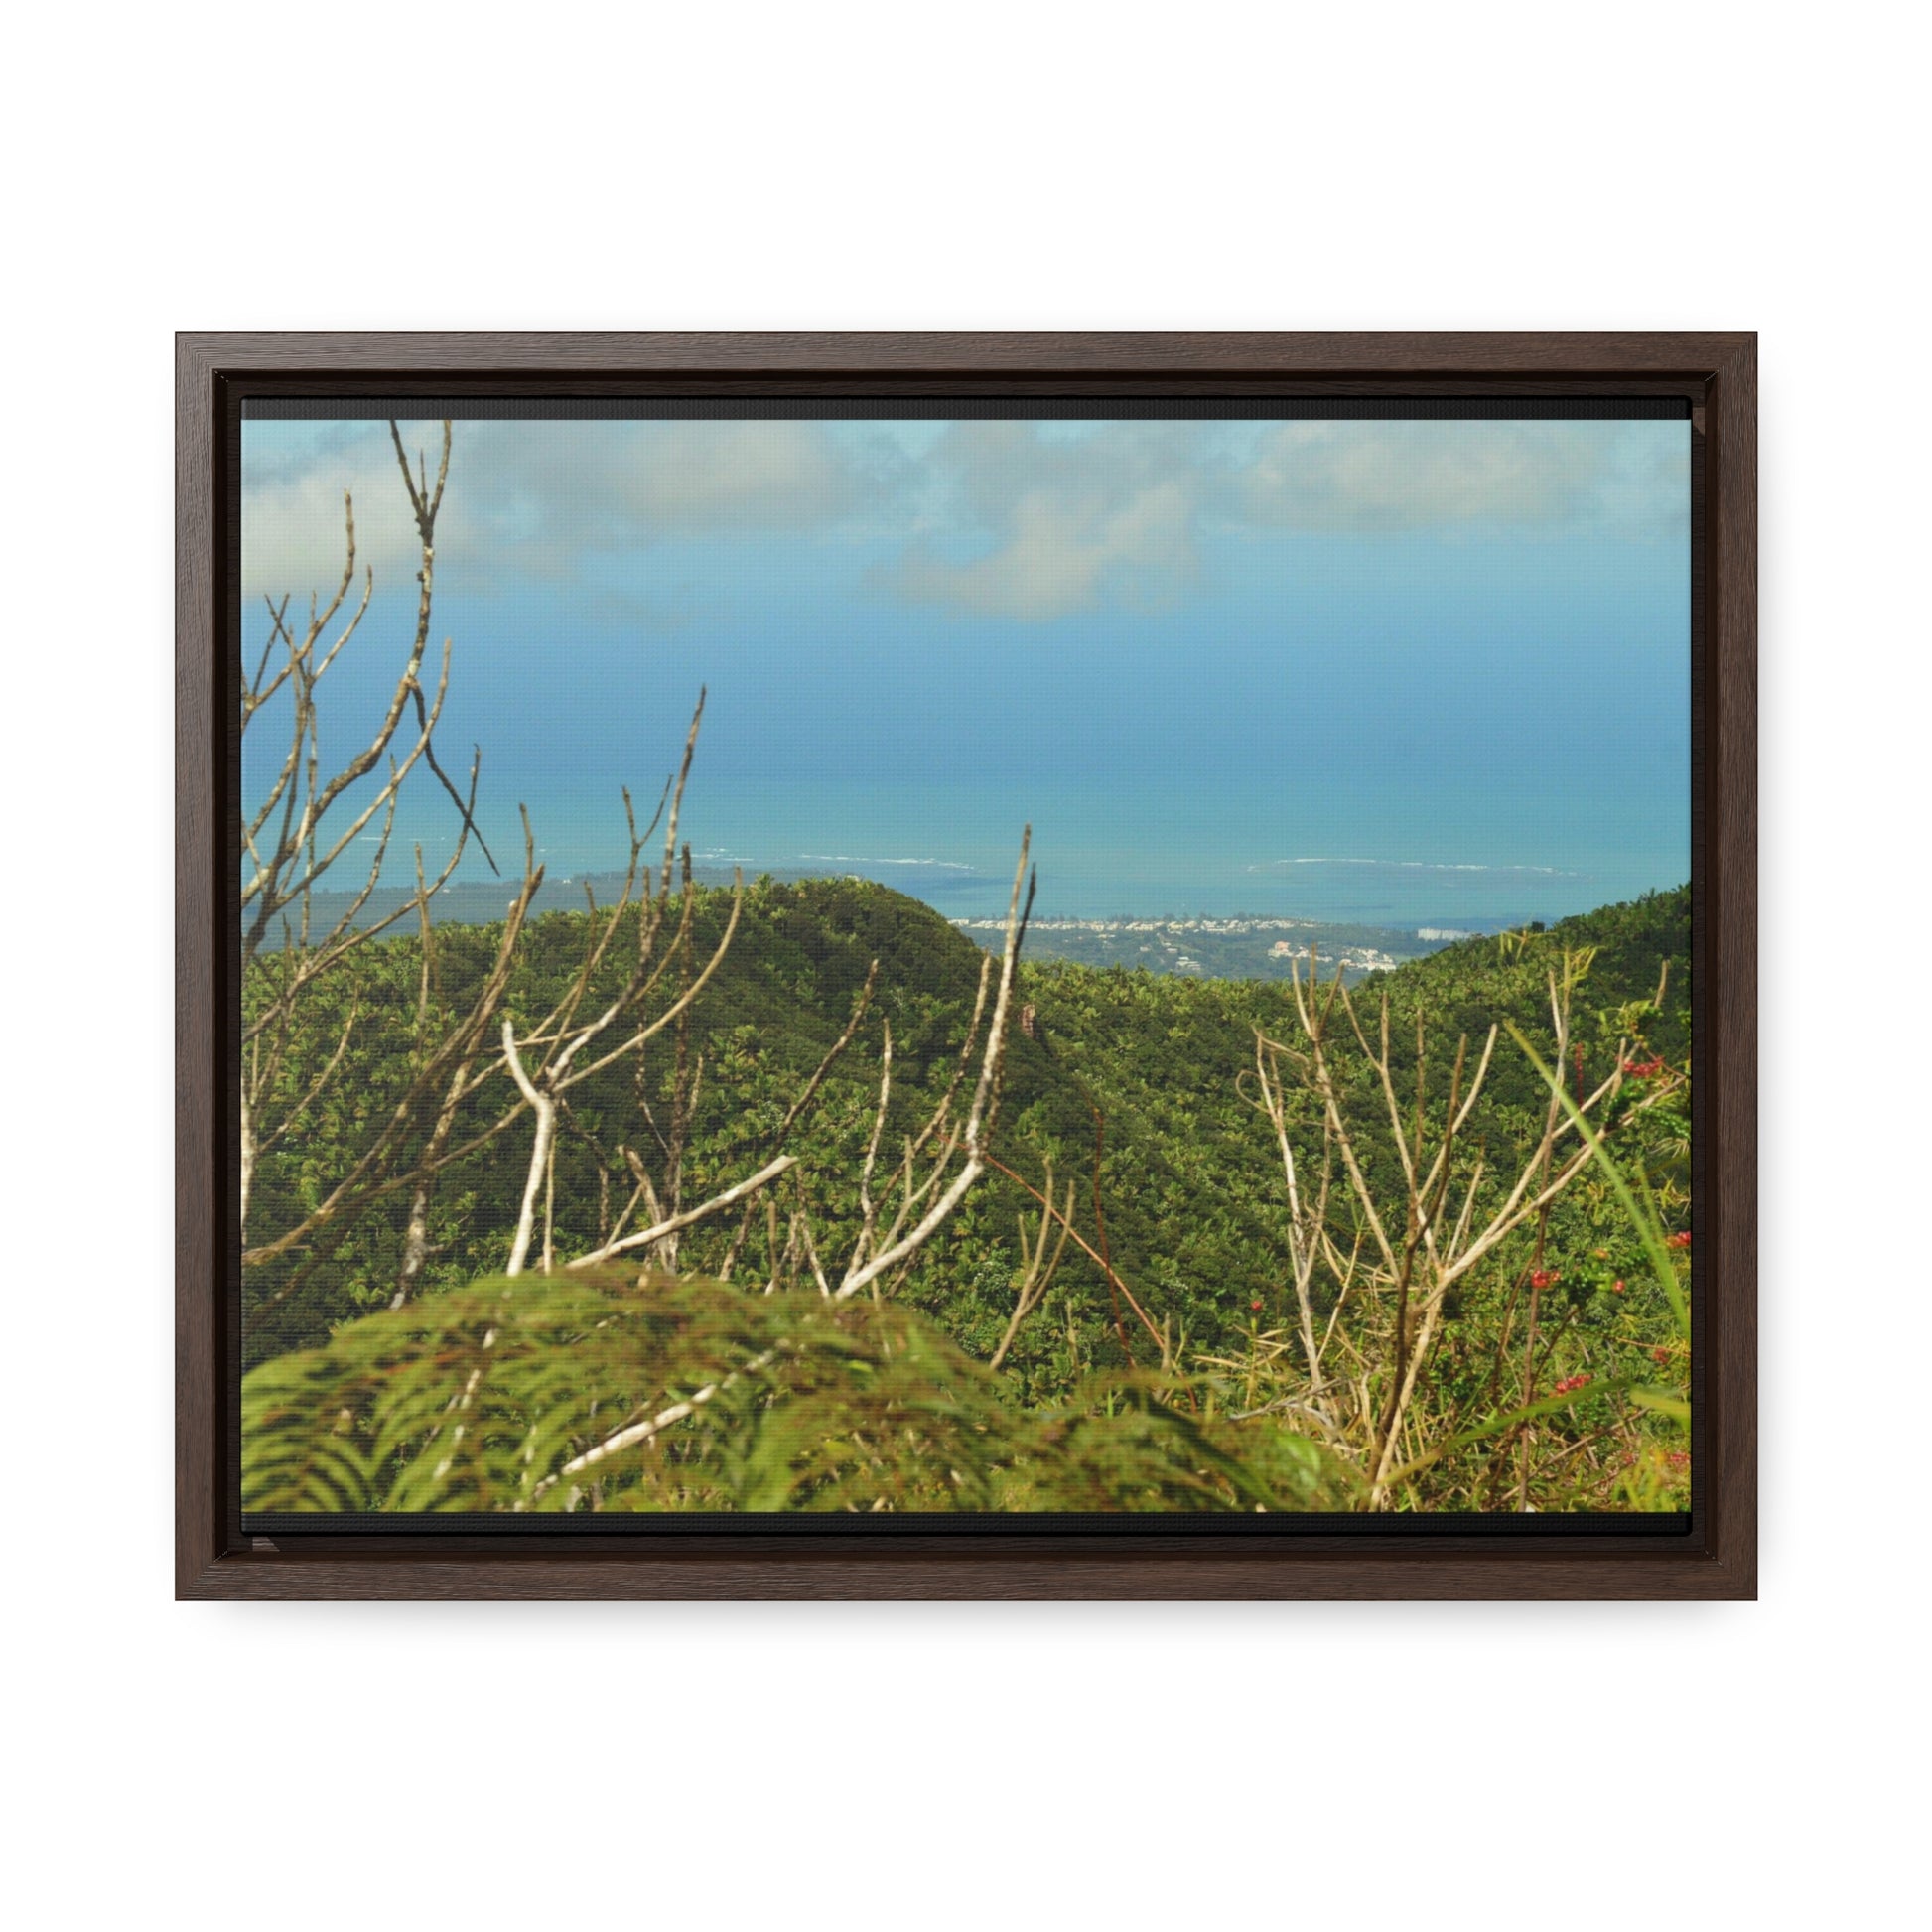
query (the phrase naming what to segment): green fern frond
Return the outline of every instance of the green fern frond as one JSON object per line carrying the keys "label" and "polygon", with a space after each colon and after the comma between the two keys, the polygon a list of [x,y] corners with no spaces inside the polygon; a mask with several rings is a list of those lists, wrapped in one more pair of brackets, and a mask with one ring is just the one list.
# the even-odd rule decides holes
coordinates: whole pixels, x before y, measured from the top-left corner
{"label": "green fern frond", "polygon": [[905,1307],[804,1295],[757,1296],[710,1282],[637,1284],[626,1274],[489,1279],[344,1326],[324,1348],[279,1358],[252,1371],[244,1383],[244,1507],[250,1514],[617,1510],[841,1511],[1295,1510],[1344,1506],[1346,1476],[1324,1451],[1278,1429],[1206,1425],[1175,1408],[1152,1378],[1116,1378],[1051,1411],[1030,1412],[1011,1402],[1011,1385],[962,1353],[936,1326]]}

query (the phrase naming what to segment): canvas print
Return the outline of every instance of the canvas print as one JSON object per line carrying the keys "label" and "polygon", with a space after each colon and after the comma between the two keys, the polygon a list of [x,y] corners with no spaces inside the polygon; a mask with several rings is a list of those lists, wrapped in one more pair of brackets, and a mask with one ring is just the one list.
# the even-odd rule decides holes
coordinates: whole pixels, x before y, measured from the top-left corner
{"label": "canvas print", "polygon": [[1680,1527],[1691,1502],[1691,421],[1678,403],[1080,408],[473,403],[458,407],[250,402],[240,445],[235,1203],[244,1527],[644,1525],[642,1518],[1248,1523]]}

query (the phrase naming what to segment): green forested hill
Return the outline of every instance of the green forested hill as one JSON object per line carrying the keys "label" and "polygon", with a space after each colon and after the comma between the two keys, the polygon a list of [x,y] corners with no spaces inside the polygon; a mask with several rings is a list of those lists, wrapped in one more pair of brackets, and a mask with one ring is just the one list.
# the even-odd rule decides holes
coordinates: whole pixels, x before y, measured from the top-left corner
{"label": "green forested hill", "polygon": [[[1062,1179],[1079,1174],[1089,1217],[1097,1105],[1104,1144],[1101,1198],[1108,1252],[1154,1312],[1211,1344],[1255,1297],[1279,1293],[1283,1209],[1279,1166],[1266,1126],[1236,1087],[1254,1057],[1254,1029],[1287,1039],[1294,1026],[1292,994],[1283,984],[1188,979],[1051,963],[1024,968],[1020,988],[1033,1016],[1013,1036],[997,1150],[1037,1185],[1049,1159]],[[814,1144],[835,1168],[853,1167],[879,1081],[880,1019],[893,1025],[898,1119],[944,1084],[969,1016],[982,953],[923,903],[864,881],[830,880],[748,888],[739,935],[694,1013],[694,1050],[706,1056],[685,1193],[693,1199],[748,1173],[790,1098],[841,1033],[875,958],[879,985],[862,1033],[829,1078]],[[1386,991],[1397,1057],[1413,1064],[1414,1014],[1420,1009],[1439,1038],[1509,1017],[1548,1034],[1547,957],[1564,946],[1597,947],[1581,1005],[1609,1012],[1652,993],[1663,961],[1671,962],[1669,1012],[1651,1035],[1660,1052],[1685,1050],[1688,1004],[1688,894],[1680,890],[1571,920],[1523,945],[1472,939],[1379,977],[1353,995],[1364,1012]],[[351,989],[365,1005],[352,1047],[359,1077],[340,1085],[300,1138],[265,1164],[256,1212],[270,1225],[327,1176],[333,1144],[345,1148],[397,1074],[420,978],[419,941],[405,937],[371,948],[344,975],[315,1031],[327,1039]],[[319,1338],[332,1321],[385,1301],[401,1223],[400,1200],[370,1218],[274,1305],[298,1264],[273,1265],[251,1284],[251,1357]],[[994,1175],[970,1198],[909,1289],[968,1345],[990,1345],[1004,1321],[1015,1216],[1029,1201],[1017,1186]],[[434,1281],[457,1282],[501,1266],[522,1176],[522,1138],[508,1133],[442,1185]],[[534,1014],[565,985],[583,952],[585,914],[550,913],[531,923],[508,1005]],[[558,1228],[574,1244],[594,1237],[600,1179],[583,1144],[566,1136],[559,1156]],[[591,1087],[578,1110],[586,1133],[609,1143],[644,1141],[631,1072],[620,1067]],[[435,943],[442,993],[457,1004],[492,954],[497,928],[442,928]],[[1113,1315],[1100,1271],[1074,1250],[1065,1264],[1065,1286],[1101,1349]],[[1504,1042],[1490,1083],[1498,1101],[1534,1110],[1536,1075]],[[728,895],[707,893],[694,927],[700,957],[720,932]],[[660,1105],[671,1074],[668,1042],[655,1042],[646,1075]],[[707,1230],[689,1244],[694,1265],[725,1238]],[[1607,1044],[1591,1038],[1591,1072],[1606,1064]],[[1038,1347],[1065,1349],[1063,1327]]]}
{"label": "green forested hill", "polygon": [[[1311,1356],[1289,1260],[1292,1230],[1280,1151],[1256,1086],[1257,1035],[1280,1042],[1286,1126],[1311,1199],[1325,1143],[1321,1108],[1293,1054],[1305,1048],[1292,986],[1048,962],[1022,965],[993,1152],[996,1163],[923,1249],[896,1295],[974,1362],[996,1358],[1049,1180],[1074,1225],[1049,1301],[1019,1329],[1002,1384],[1025,1409],[1065,1401],[1091,1377],[1160,1365],[1192,1376],[1188,1403],[1253,1409]],[[756,1295],[768,1279],[838,1278],[855,1232],[890,1025],[892,1093],[874,1192],[888,1189],[903,1149],[956,1072],[985,954],[936,912],[884,887],[846,879],[750,886],[736,935],[688,1020],[573,1091],[544,1182],[559,1262],[598,1248],[643,1170],[693,1204],[747,1179],[772,1157],[781,1125],[874,983],[865,1015],[784,1146],[799,1164],[758,1197],[685,1232],[674,1261],[681,1277],[723,1274]],[[1568,976],[1572,1019],[1564,1084],[1579,1096],[1629,1070],[1600,1113],[1619,1163],[1668,1224],[1688,1207],[1689,897],[1678,890],[1529,932],[1467,941],[1362,982],[1328,1011],[1325,1050],[1365,1182],[1401,1242],[1406,1184],[1382,1083],[1352,1027],[1377,1048],[1387,1014],[1389,1075],[1411,1139],[1440,1142],[1457,1050],[1472,1072],[1490,1028],[1514,1024],[1546,1061],[1554,1054],[1551,980]],[[1401,1441],[1440,1440],[1524,1403],[1683,1362],[1667,1288],[1599,1168],[1511,1233],[1441,1302],[1428,1388]],[[260,1153],[249,1213],[252,1244],[304,1222],[406,1094],[422,1092],[418,1057],[488,972],[502,928],[451,926],[407,937],[367,945],[309,993],[276,1097],[291,1124]],[[244,1269],[244,1357],[256,1364],[316,1346],[395,1294],[410,1202],[404,1186]],[[427,1202],[428,1259],[410,1307],[502,1271],[529,1172],[532,1121],[486,1053],[453,1143],[507,1123],[441,1173]],[[1311,1300],[1355,1413],[1322,1410],[1361,1469],[1402,1458],[1375,1431],[1405,1330],[1395,1274],[1376,1263],[1359,1200],[1337,1169]],[[1454,1145],[1453,1182],[1481,1223],[1536,1160],[1550,1091],[1515,1038],[1500,1034],[1481,1096]],[[532,920],[517,947],[501,1009],[525,1039],[581,974],[594,915],[555,911]],[[1627,1438],[1614,1470],[1579,1437],[1577,1469],[1642,1497],[1673,1496],[1682,1476]],[[1441,1471],[1456,1506],[1507,1507],[1510,1438]],[[633,970],[635,911],[626,913],[583,997],[594,1012]],[[685,970],[701,966],[724,933],[731,895],[697,889]]]}
{"label": "green forested hill", "polygon": [[[1256,1029],[1287,1042],[1295,1034],[1293,992],[1277,983],[1185,980],[1125,971],[1051,965],[1031,968],[1026,978],[1055,1063],[1083,1080],[1108,1117],[1105,1169],[1116,1249],[1131,1276],[1149,1281],[1163,1305],[1184,1309],[1194,1333],[1207,1342],[1258,1295],[1273,1311],[1281,1293],[1284,1210],[1281,1167],[1265,1123],[1238,1089],[1254,1065]],[[1654,993],[1664,961],[1671,966],[1666,1015],[1648,1031],[1655,1050],[1675,1058],[1689,1052],[1689,895],[1684,888],[1563,922],[1524,946],[1494,939],[1469,940],[1382,975],[1353,993],[1359,1013],[1371,1016],[1385,993],[1391,1010],[1392,1058],[1412,1081],[1417,1012],[1430,1030],[1440,1086],[1461,1033],[1477,1047],[1490,1023],[1512,1018],[1540,1038],[1549,1035],[1548,961],[1565,948],[1597,948],[1578,1003],[1591,1021],[1586,1067],[1592,1079],[1610,1071],[1616,1035],[1594,1022]],[[1533,1070],[1505,1037],[1496,1048],[1486,1116],[1533,1138],[1545,1093]],[[1373,1133],[1378,1109],[1366,1099],[1360,1111]]]}
{"label": "green forested hill", "polygon": [[[686,1163],[684,1198],[696,1201],[754,1170],[789,1105],[840,1035],[877,959],[877,985],[862,1033],[828,1077],[806,1144],[846,1184],[836,1200],[811,1204],[838,1214],[861,1160],[880,1079],[881,1021],[894,1033],[894,1131],[907,1130],[950,1077],[971,1014],[983,953],[922,903],[861,881],[748,887],[735,941],[692,1012],[690,1062],[703,1061]],[[250,1235],[291,1222],[316,1201],[407,1078],[422,973],[421,941],[411,935],[366,947],[316,993],[307,1051],[295,1057],[284,1086],[298,1095],[356,1009],[347,1066],[260,1168]],[[250,1272],[248,1352],[251,1359],[318,1340],[334,1322],[386,1302],[400,1249],[405,1203],[398,1194],[354,1226]],[[441,1179],[430,1285],[451,1285],[502,1266],[523,1178],[528,1136],[511,1131]],[[624,1187],[622,1170],[600,1176],[588,1143],[628,1144],[657,1161],[633,1064],[626,1060],[583,1089],[558,1153],[557,1243],[566,1254],[593,1245],[602,1197]],[[566,990],[585,952],[587,914],[552,912],[525,928],[505,1005],[522,1032]],[[1006,1115],[1043,1108],[1043,1118],[1071,1122],[1085,1114],[1072,1082],[1047,1052],[1016,1029],[1008,1060]],[[501,938],[501,926],[440,927],[433,938],[437,1005],[460,1011],[486,971]],[[653,1040],[640,1092],[662,1124],[676,1072],[674,1040]],[[701,961],[723,934],[731,895],[699,889],[691,951]],[[607,992],[628,971],[634,912],[614,944],[593,992]],[[693,1265],[719,1259],[727,1234],[706,1228],[688,1246]],[[994,1213],[993,1202],[968,1201],[967,1224]],[[489,1112],[481,1094],[465,1126],[480,1125]],[[501,1079],[487,1099],[498,1109],[512,1096]],[[965,1243],[981,1263],[1001,1244]]]}

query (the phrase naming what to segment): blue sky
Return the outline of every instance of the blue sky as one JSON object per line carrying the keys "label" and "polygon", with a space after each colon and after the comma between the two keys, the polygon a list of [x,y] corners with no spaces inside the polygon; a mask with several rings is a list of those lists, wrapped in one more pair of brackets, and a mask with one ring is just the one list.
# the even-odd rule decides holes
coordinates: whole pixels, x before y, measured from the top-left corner
{"label": "blue sky", "polygon": [[[654,794],[701,683],[711,694],[690,818],[697,847],[774,868],[816,853],[928,860],[940,873],[992,875],[1027,817],[1040,825],[1042,866],[1068,907],[1190,887],[1189,848],[1228,859],[1219,897],[1311,887],[1306,859],[1440,870],[1462,906],[1481,868],[1499,904],[1532,878],[1572,877],[1571,897],[1590,903],[1688,873],[1688,425],[1681,422],[489,422],[458,423],[438,558],[437,630],[457,644],[443,743],[483,748],[485,829],[511,827],[519,799],[554,837],[552,864],[587,869],[617,859],[617,785]],[[332,676],[344,742],[385,689],[413,614],[414,533],[383,424],[252,422],[244,426],[243,568],[246,634],[260,647],[262,594],[325,588],[342,569],[342,490],[353,490],[360,557],[376,577],[369,620]],[[431,850],[447,828],[427,809],[413,819]],[[434,449],[435,425],[404,425],[406,444]]]}

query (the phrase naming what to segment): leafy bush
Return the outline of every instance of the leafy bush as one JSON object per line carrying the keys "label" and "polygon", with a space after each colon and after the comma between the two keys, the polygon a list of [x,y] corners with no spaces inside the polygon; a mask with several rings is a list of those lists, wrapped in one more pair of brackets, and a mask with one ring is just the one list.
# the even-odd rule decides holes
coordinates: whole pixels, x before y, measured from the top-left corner
{"label": "leafy bush", "polygon": [[936,1326],[901,1305],[801,1294],[759,1295],[709,1282],[591,1273],[487,1279],[347,1324],[324,1347],[277,1357],[243,1381],[243,1508],[251,1514],[612,1510],[827,1511],[1307,1511],[1349,1507],[1349,1476],[1323,1449],[1267,1417],[1243,1424],[1188,1413],[1178,1389],[1147,1374],[1101,1377],[1060,1403],[1025,1410],[1011,1399],[1012,1384],[964,1355]]}

